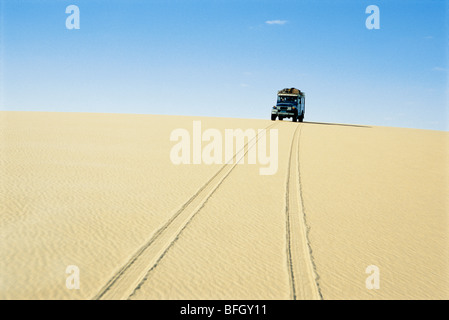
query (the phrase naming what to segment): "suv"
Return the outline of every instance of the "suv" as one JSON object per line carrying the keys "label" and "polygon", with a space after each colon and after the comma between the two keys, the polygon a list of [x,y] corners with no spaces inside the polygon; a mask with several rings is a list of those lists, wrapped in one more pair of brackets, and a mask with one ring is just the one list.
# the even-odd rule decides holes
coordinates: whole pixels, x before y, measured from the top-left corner
{"label": "suv", "polygon": [[279,120],[283,120],[285,118],[292,118],[292,122],[303,122],[305,113],[305,97],[304,93],[299,90],[295,88],[286,88],[279,91],[277,95],[277,102],[276,106],[273,106],[271,114],[271,120],[275,121],[277,117]]}

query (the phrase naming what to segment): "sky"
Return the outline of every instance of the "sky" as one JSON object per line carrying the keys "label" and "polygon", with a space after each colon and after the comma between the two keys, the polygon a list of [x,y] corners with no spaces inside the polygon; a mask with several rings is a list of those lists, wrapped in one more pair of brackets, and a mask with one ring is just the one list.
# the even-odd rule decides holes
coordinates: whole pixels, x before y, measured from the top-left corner
{"label": "sky", "polygon": [[[306,122],[320,122],[388,126],[440,130],[449,130],[448,50],[449,6],[445,0],[328,0],[109,0],[0,0],[0,59],[0,110],[155,114],[270,119],[271,107],[275,104],[277,90],[295,86],[306,93]],[[71,4],[79,7],[80,29],[68,29],[65,22],[70,15],[65,9]],[[365,10],[370,4],[379,7],[379,29],[367,29],[366,22],[372,13]]]}

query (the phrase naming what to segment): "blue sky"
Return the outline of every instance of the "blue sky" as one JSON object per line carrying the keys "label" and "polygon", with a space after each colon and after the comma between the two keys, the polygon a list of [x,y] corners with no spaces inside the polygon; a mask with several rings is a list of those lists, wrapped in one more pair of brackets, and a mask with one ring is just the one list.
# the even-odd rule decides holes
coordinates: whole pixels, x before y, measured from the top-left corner
{"label": "blue sky", "polygon": [[[1,110],[55,111],[162,114],[269,119],[277,90],[287,87],[296,87],[306,92],[306,121],[361,124],[444,130],[449,130],[448,93],[448,6],[444,0],[387,0],[294,1],[276,0],[113,0],[109,1],[91,0],[1,0]],[[376,4],[380,10],[380,30],[367,30],[365,8]],[[80,11],[80,30],[66,29],[66,6],[76,4]]]}

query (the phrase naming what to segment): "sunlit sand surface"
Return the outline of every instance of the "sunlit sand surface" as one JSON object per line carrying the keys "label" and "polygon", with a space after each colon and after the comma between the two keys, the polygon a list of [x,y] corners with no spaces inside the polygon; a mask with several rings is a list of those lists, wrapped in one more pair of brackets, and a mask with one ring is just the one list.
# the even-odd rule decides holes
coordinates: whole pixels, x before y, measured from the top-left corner
{"label": "sunlit sand surface", "polygon": [[[0,299],[449,299],[449,229],[448,225],[449,177],[448,159],[449,133],[437,131],[318,123],[220,118],[118,114],[21,112],[0,112]],[[278,130],[278,169],[274,175],[260,175],[261,164],[173,164],[169,155],[176,142],[170,141],[170,134],[177,128],[192,130],[193,121],[201,121],[202,130],[216,129],[224,135],[225,129]],[[73,275],[66,272],[68,265],[79,268],[79,289],[68,288],[67,279]],[[368,288],[375,274],[365,272],[370,265],[378,268],[376,288]],[[249,147],[257,148],[257,141]]]}

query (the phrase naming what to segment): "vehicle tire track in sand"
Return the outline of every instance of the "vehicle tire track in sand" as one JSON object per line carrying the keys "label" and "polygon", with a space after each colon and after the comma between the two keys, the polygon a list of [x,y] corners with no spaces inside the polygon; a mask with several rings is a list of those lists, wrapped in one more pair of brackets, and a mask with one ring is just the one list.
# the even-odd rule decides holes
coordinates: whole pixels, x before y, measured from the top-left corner
{"label": "vehicle tire track in sand", "polygon": [[[239,159],[236,159],[242,150],[237,150],[232,159],[225,164],[186,202],[181,207],[161,228],[156,231],[153,235],[127,262],[106,284],[93,298],[95,300],[113,300],[126,299],[133,295],[147,279],[150,272],[155,269],[165,255],[178,239],[180,235],[194,217],[202,208],[208,200],[233,170],[239,162],[257,142],[260,136],[256,136],[245,144],[243,148],[243,153]],[[276,122],[265,128],[265,132],[269,129],[276,125]]]}
{"label": "vehicle tire track in sand", "polygon": [[316,272],[316,267],[313,258],[310,242],[308,236],[309,227],[308,227],[305,215],[300,178],[299,155],[299,150],[300,138],[303,124],[299,124],[293,134],[288,166],[287,172],[286,193],[286,232],[287,254],[287,261],[289,277],[291,288],[291,296],[293,300],[301,299],[304,300],[319,300],[323,299],[318,282],[319,277]]}

